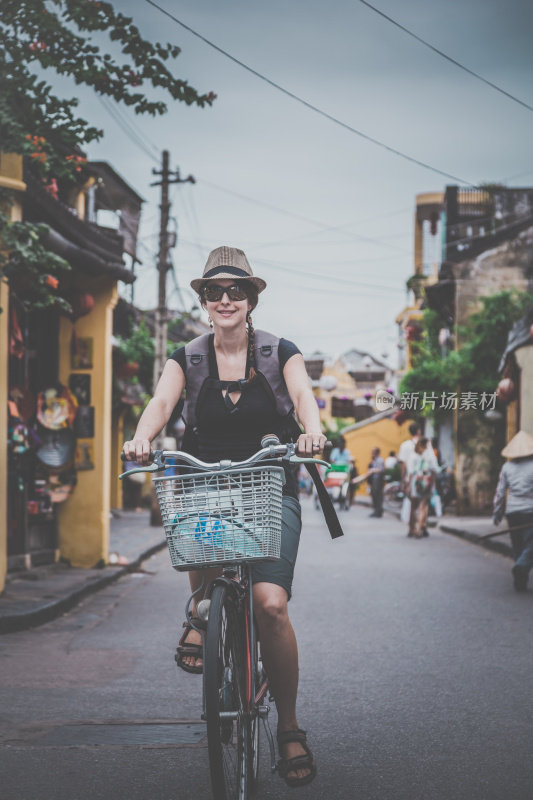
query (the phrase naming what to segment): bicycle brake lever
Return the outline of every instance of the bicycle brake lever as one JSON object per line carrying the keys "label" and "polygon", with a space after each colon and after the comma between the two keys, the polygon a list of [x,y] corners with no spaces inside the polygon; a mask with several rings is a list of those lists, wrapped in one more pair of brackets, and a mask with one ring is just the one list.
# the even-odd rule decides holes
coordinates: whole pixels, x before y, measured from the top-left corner
{"label": "bicycle brake lever", "polygon": [[119,479],[123,479],[125,477],[136,473],[147,472],[154,472],[161,471],[162,467],[155,463],[154,463],[146,467],[140,467],[129,470],[119,475]]}
{"label": "bicycle brake lever", "polygon": [[127,471],[123,473],[118,476],[121,480],[126,476],[131,475],[136,473],[149,472],[156,472],[161,471],[165,469],[165,465],[162,459],[162,450],[158,450],[153,452],[154,459],[152,463],[146,467],[137,467]]}
{"label": "bicycle brake lever", "polygon": [[290,463],[299,464],[303,463],[306,464],[311,464],[322,465],[328,467],[332,466],[326,461],[320,459],[310,458],[301,457],[296,455],[292,455],[287,459]]}

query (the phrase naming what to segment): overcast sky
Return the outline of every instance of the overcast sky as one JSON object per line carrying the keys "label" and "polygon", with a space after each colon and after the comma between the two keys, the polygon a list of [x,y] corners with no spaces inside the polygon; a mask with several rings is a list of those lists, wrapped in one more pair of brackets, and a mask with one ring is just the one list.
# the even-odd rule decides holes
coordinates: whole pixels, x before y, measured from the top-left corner
{"label": "overcast sky", "polygon": [[[295,341],[306,354],[318,350],[335,355],[356,346],[396,364],[396,315],[406,305],[405,281],[413,273],[413,218],[416,193],[441,190],[453,181],[393,155],[309,110],[230,61],[141,0],[114,0],[115,7],[132,16],[146,39],[175,42],[183,49],[173,70],[201,92],[213,90],[218,96],[213,107],[201,109],[171,102],[167,116],[156,119],[136,117],[124,107],[123,112],[141,133],[149,152],[135,145],[97,98],[83,90],[80,113],[105,130],[105,139],[88,149],[90,158],[106,160],[146,199],[135,303],[145,308],[155,304],[158,283],[154,264],[158,225],[157,190],[150,188],[153,146],[171,151],[171,163],[199,181],[172,189],[172,213],[179,221],[179,245],[172,255],[186,306],[194,303],[188,282],[201,274],[209,250],[221,244],[243,247],[255,272],[268,282],[253,323]],[[207,38],[276,83],[351,126],[415,158],[471,183],[507,180],[509,185],[533,185],[533,114],[425,48],[357,0],[240,2],[233,0],[158,0],[159,4]],[[466,66],[533,106],[532,4],[526,0],[402,0],[374,0],[379,9]],[[169,280],[170,306],[180,305]]]}

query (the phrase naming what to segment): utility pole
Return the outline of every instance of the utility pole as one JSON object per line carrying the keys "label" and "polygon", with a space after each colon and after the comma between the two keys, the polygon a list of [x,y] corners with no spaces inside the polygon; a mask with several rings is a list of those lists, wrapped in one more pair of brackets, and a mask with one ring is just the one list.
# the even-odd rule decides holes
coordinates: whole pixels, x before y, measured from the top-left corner
{"label": "utility pole", "polygon": [[[157,268],[158,272],[158,303],[155,314],[155,329],[154,333],[155,345],[155,353],[153,379],[153,391],[157,385],[167,358],[167,340],[168,312],[166,302],[166,292],[167,274],[172,265],[169,260],[170,245],[169,240],[168,227],[170,212],[169,191],[169,185],[179,183],[195,183],[195,178],[191,175],[184,179],[181,178],[179,168],[173,171],[169,169],[170,154],[168,150],[164,150],[162,154],[162,167],[161,171],[153,169],[152,174],[161,176],[161,180],[151,184],[151,186],[161,186],[160,221],[159,247]],[[151,525],[160,525],[161,521],[158,504],[154,492],[152,498]],[[160,433],[152,443],[152,449],[161,449],[162,438]]]}
{"label": "utility pole", "polygon": [[169,261],[169,240],[168,227],[170,211],[169,192],[169,185],[179,183],[195,183],[195,178],[191,175],[184,179],[181,178],[179,168],[173,171],[169,170],[169,151],[165,150],[162,154],[162,167],[160,171],[153,169],[153,174],[161,176],[161,180],[151,184],[153,186],[161,185],[160,222],[159,249],[158,258],[158,304],[155,315],[155,354],[153,380],[154,391],[161,374],[166,360],[168,312],[166,305],[166,292],[167,272],[173,267]]}

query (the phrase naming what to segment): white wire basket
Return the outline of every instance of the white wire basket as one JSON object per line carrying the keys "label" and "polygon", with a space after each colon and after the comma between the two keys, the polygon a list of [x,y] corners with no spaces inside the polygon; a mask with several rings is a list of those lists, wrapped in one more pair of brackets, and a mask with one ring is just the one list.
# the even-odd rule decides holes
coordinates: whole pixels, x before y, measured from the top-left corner
{"label": "white wire basket", "polygon": [[259,466],[240,470],[206,472],[153,478],[173,567],[179,571],[242,562],[280,559],[282,504],[282,489],[285,479],[283,467]]}

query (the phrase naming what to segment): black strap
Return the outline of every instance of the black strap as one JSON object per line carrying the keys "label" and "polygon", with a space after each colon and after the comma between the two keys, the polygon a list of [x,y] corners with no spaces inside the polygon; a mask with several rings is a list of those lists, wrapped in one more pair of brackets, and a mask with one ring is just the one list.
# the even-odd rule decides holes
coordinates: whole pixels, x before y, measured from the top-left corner
{"label": "black strap", "polygon": [[[344,534],[330,496],[322,480],[316,464],[306,464],[307,471],[312,479],[315,486],[329,532],[332,539],[338,538],[344,535]],[[302,432],[294,416],[287,417],[288,423],[288,428],[291,434],[291,438],[295,441]]]}
{"label": "black strap", "polygon": [[308,472],[314,483],[326,522],[328,528],[332,539],[340,537],[344,535],[330,496],[321,478],[316,465],[312,464],[305,464]]}

